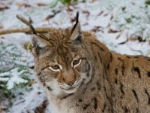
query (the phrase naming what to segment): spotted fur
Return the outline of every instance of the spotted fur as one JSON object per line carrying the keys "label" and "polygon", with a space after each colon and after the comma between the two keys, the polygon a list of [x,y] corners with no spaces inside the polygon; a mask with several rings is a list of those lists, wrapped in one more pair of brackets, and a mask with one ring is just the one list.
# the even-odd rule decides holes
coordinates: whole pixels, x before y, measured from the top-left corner
{"label": "spotted fur", "polygon": [[81,32],[80,25],[78,21],[73,27],[62,30],[55,30],[46,34],[34,34],[32,39],[34,48],[33,47],[33,52],[35,59],[35,69],[39,81],[43,86],[47,94],[48,99],[51,107],[51,113],[149,113],[150,111],[150,58],[142,56],[133,56],[123,55],[112,52],[102,43],[96,39],[94,34],[86,32]]}

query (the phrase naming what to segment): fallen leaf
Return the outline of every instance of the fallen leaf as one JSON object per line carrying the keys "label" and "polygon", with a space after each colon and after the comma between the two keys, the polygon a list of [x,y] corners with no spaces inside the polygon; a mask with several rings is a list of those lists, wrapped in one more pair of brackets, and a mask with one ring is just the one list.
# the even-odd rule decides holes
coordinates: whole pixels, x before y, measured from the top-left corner
{"label": "fallen leaf", "polygon": [[47,6],[47,4],[43,3],[37,3],[37,6]]}
{"label": "fallen leaf", "polygon": [[47,21],[55,16],[53,15],[50,15],[46,16],[47,17],[43,20]]}
{"label": "fallen leaf", "polygon": [[76,21],[77,20],[73,17],[70,18],[72,23]]}
{"label": "fallen leaf", "polygon": [[38,83],[35,81],[31,81],[27,84],[30,86],[33,86],[31,85]]}
{"label": "fallen leaf", "polygon": [[87,15],[88,17],[90,14],[90,12],[85,10],[83,10],[83,13]]}
{"label": "fallen leaf", "polygon": [[150,40],[148,40],[148,44],[150,45]]}
{"label": "fallen leaf", "polygon": [[4,28],[1,24],[0,27],[0,29],[3,29]]}
{"label": "fallen leaf", "polygon": [[5,39],[5,37],[1,36],[0,39]]}
{"label": "fallen leaf", "polygon": [[96,16],[101,16],[104,12],[105,11],[100,11],[100,13]]}
{"label": "fallen leaf", "polygon": [[146,40],[141,37],[131,37],[127,40],[132,41],[137,41],[142,42],[146,42]]}
{"label": "fallen leaf", "polygon": [[24,44],[24,48],[27,50],[32,50],[33,47],[31,42],[27,42]]}
{"label": "fallen leaf", "polygon": [[100,29],[102,28],[99,26],[95,26],[91,31],[95,32],[102,31]]}
{"label": "fallen leaf", "polygon": [[110,33],[115,33],[119,32],[119,31],[111,29],[107,32]]}
{"label": "fallen leaf", "polygon": [[60,10],[58,11],[53,10],[53,12],[52,10],[53,14],[47,16],[44,20],[47,21],[51,18],[53,18],[56,14],[60,13]]}
{"label": "fallen leaf", "polygon": [[4,11],[5,10],[10,8],[7,6],[0,6],[0,11]]}
{"label": "fallen leaf", "polygon": [[21,3],[19,2],[15,4],[20,8],[23,7],[27,8],[32,6],[31,5],[26,3]]}
{"label": "fallen leaf", "polygon": [[137,41],[138,40],[137,37],[131,37],[127,40],[132,41]]}

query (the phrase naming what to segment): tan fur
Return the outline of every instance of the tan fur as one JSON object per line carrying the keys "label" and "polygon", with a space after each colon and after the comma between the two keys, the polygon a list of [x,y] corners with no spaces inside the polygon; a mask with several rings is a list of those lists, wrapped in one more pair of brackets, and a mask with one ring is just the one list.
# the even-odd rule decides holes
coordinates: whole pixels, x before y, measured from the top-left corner
{"label": "tan fur", "polygon": [[[38,79],[45,89],[52,110],[51,113],[150,113],[150,58],[142,56],[137,56],[121,55],[116,53],[110,52],[106,46],[96,39],[94,35],[90,33],[86,32],[81,32],[78,24],[72,33],[70,29],[62,30],[57,30],[53,32],[46,34],[38,35],[37,34],[38,38],[34,36],[33,38],[35,62],[35,70],[37,74]],[[82,60],[77,67],[73,67],[73,60],[77,60],[81,58]],[[58,71],[53,69],[58,67],[52,67],[58,65],[61,69]],[[37,41],[42,47],[37,47]],[[47,38],[43,40],[41,36]],[[72,90],[73,86],[75,88]],[[78,63],[77,61],[74,63]]]}

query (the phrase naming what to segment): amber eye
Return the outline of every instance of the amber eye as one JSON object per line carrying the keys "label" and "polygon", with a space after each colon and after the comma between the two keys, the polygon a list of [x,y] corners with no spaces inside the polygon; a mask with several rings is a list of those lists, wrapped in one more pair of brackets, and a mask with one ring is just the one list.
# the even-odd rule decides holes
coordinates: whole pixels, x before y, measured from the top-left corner
{"label": "amber eye", "polygon": [[77,65],[80,61],[80,58],[79,60],[75,60],[73,61],[73,65]]}
{"label": "amber eye", "polygon": [[59,65],[55,65],[51,67],[56,70],[59,69],[60,69]]}
{"label": "amber eye", "polygon": [[79,60],[74,60],[72,64],[74,66],[72,67],[76,67],[81,63],[81,59],[77,59]]}
{"label": "amber eye", "polygon": [[60,71],[61,67],[59,65],[56,65],[48,67],[53,71]]}

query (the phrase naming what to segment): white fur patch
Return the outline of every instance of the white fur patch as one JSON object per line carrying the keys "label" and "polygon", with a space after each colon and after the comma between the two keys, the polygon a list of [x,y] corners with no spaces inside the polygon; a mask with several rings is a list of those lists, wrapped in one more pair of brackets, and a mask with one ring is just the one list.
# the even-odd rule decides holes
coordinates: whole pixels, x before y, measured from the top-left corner
{"label": "white fur patch", "polygon": [[55,79],[53,79],[53,80],[49,82],[45,82],[47,87],[48,85],[52,90],[53,95],[54,95],[58,96],[63,95],[63,91],[62,90],[58,84],[57,80]]}

